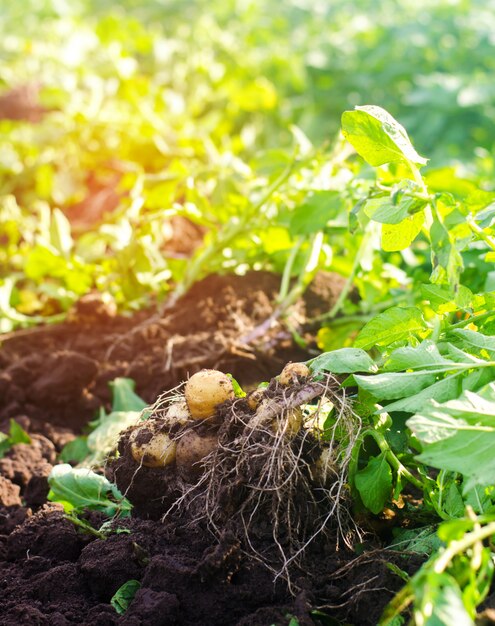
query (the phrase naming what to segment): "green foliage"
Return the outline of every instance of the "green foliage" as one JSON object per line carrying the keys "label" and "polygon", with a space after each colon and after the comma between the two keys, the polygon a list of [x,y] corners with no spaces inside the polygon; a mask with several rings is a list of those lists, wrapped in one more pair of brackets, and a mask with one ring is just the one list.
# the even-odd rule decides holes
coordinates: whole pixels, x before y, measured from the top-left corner
{"label": "green foliage", "polygon": [[81,512],[85,510],[92,510],[101,512],[110,517],[115,516],[129,516],[132,506],[127,499],[123,496],[115,485],[111,483],[103,476],[99,475],[88,469],[80,468],[73,468],[68,464],[61,464],[53,467],[48,479],[50,490],[48,497],[51,501],[62,503],[67,511]]}
{"label": "green foliage", "polygon": [[90,433],[82,435],[65,445],[60,454],[59,459],[66,462],[73,462],[86,467],[97,465],[103,462],[105,458],[115,447],[118,441],[120,433],[127,428],[138,423],[140,419],[145,419],[147,404],[134,392],[135,382],[131,379],[119,377],[110,383],[113,398],[111,411],[108,415],[101,408],[99,417],[89,424]]}
{"label": "green foliage", "polygon": [[139,581],[132,579],[122,585],[111,598],[110,603],[111,605],[119,615],[125,614],[141,585]]}
{"label": "green foliage", "polygon": [[11,419],[10,422],[9,434],[0,433],[0,458],[2,458],[9,449],[13,446],[20,443],[24,443],[28,444],[31,443],[31,439],[28,434],[15,420]]}
{"label": "green foliage", "polygon": [[355,110],[345,112],[342,117],[342,129],[344,136],[353,146],[358,154],[366,160],[370,165],[375,166],[396,162],[412,163],[416,165],[425,165],[427,160],[418,155],[411,143],[405,130],[387,111],[377,106],[357,106]]}

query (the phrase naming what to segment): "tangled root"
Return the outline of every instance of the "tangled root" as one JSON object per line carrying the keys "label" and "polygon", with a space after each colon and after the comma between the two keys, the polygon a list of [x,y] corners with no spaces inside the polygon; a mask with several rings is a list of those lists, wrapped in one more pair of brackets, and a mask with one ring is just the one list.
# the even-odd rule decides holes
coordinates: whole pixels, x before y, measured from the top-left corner
{"label": "tangled root", "polygon": [[[189,425],[176,433],[178,439],[192,428],[214,428],[218,438],[218,445],[202,461],[203,471],[193,485],[177,478],[180,495],[164,516],[176,513],[190,524],[205,524],[217,538],[229,530],[243,540],[246,551],[267,566],[275,576],[284,578],[291,589],[291,571],[304,567],[304,556],[307,548],[315,540],[337,543],[343,539],[348,545],[357,530],[347,509],[347,469],[354,443],[359,434],[360,423],[338,382],[330,375],[324,374],[315,379],[295,380],[290,386],[283,386],[274,378],[264,393],[265,398],[254,412],[246,398],[239,398],[221,405],[215,419],[209,424]],[[171,401],[177,400],[177,394],[161,396],[152,408],[152,417],[164,417]],[[294,429],[294,412],[303,408],[302,424]]]}

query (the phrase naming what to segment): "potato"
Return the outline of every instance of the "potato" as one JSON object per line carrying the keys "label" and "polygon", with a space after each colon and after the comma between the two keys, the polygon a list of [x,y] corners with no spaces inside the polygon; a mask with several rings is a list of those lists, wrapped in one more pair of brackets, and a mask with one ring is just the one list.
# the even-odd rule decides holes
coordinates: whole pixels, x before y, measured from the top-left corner
{"label": "potato", "polygon": [[189,420],[191,419],[191,416],[185,400],[179,400],[170,405],[165,416],[165,419],[170,426],[177,424],[182,426]]}
{"label": "potato", "polygon": [[247,395],[247,404],[251,410],[255,411],[263,400],[265,395],[265,390],[262,388],[254,390]]}
{"label": "potato", "polygon": [[195,429],[190,429],[184,433],[177,443],[176,459],[178,474],[185,479],[197,478],[201,473],[203,468],[201,463],[204,458],[218,446],[218,438],[216,434],[201,435]]}
{"label": "potato", "polygon": [[165,467],[174,461],[176,456],[176,443],[171,439],[167,433],[159,429],[164,427],[162,423],[150,420],[141,425],[132,432],[129,439],[131,449],[131,453],[135,461],[140,464],[147,467]]}
{"label": "potato", "polygon": [[297,407],[292,409],[288,409],[285,413],[273,418],[269,421],[264,417],[264,413],[269,409],[273,400],[264,399],[256,413],[251,420],[250,423],[253,428],[264,429],[270,428],[275,435],[283,429],[286,436],[293,437],[299,432],[302,427],[303,421],[303,414],[301,408]]}
{"label": "potato", "polygon": [[[285,434],[291,437],[295,436],[300,430],[302,426],[303,418],[302,410],[300,408],[296,408],[290,410],[288,414],[283,416],[279,419],[275,419],[273,423],[274,430],[278,428],[286,427]],[[285,420],[287,420],[287,426],[285,427]]]}
{"label": "potato", "polygon": [[311,373],[308,367],[305,363],[299,362],[294,363],[288,363],[283,369],[279,377],[279,381],[281,385],[286,386],[299,382],[299,379],[303,378],[304,379],[309,377]]}
{"label": "potato", "polygon": [[218,405],[230,399],[234,399],[235,395],[233,384],[229,377],[223,373],[216,370],[204,369],[193,375],[187,382],[185,386],[185,399],[191,415],[192,419],[205,419],[213,416]]}
{"label": "potato", "polygon": [[337,478],[337,472],[335,468],[335,462],[333,452],[330,448],[324,448],[322,451],[320,456],[314,464],[312,473],[316,474],[318,481],[322,484],[327,484],[331,478]]}

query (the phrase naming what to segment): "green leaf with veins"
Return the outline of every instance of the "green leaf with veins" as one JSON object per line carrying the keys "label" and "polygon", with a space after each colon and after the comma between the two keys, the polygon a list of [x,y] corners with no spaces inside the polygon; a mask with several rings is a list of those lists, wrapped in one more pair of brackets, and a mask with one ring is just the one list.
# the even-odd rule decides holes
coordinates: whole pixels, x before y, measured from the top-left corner
{"label": "green leaf with veins", "polygon": [[110,517],[116,515],[129,516],[132,506],[130,502],[124,497],[116,486],[104,477],[88,469],[79,468],[72,468],[68,463],[54,466],[48,478],[50,489],[48,497],[49,501],[67,503],[76,511],[92,510],[101,512]]}
{"label": "green leaf with veins", "polygon": [[363,503],[372,513],[376,514],[380,513],[391,496],[392,486],[392,471],[386,459],[386,452],[382,452],[379,456],[371,458],[365,467],[357,472],[354,477],[354,481]]}
{"label": "green leaf with veins", "polygon": [[292,235],[309,235],[324,229],[329,221],[341,215],[345,207],[342,194],[336,191],[328,191],[315,191],[305,199],[303,203],[292,212],[290,221],[289,230]]}
{"label": "green leaf with veins", "polygon": [[450,285],[430,284],[425,284],[421,286],[421,292],[425,299],[429,301],[433,310],[438,313],[443,314],[455,311],[459,309],[465,310],[470,307],[473,298],[473,294],[469,288],[463,285],[459,285],[457,290],[453,290]]}
{"label": "green leaf with veins", "polygon": [[400,222],[396,224],[382,224],[382,233],[381,244],[384,251],[391,252],[404,250],[409,247],[421,231],[425,220],[425,215],[423,211],[410,215]]}
{"label": "green leaf with veins", "polygon": [[355,348],[344,348],[325,353],[310,362],[309,366],[312,372],[316,373],[322,371],[326,371],[337,374],[361,372],[374,372],[377,368],[370,356],[363,350]]}
{"label": "green leaf with veins", "polygon": [[408,339],[412,336],[423,333],[427,330],[427,326],[422,314],[421,310],[415,307],[391,307],[368,322],[359,333],[354,343],[354,347],[368,350],[375,346],[385,347],[395,342]]}
{"label": "green leaf with veins", "polygon": [[394,350],[386,361],[383,367],[384,371],[394,371],[424,369],[431,368],[435,369],[444,366],[453,365],[453,362],[441,355],[438,349],[437,344],[430,340],[425,340],[415,347],[408,346]]}
{"label": "green leaf with veins", "polygon": [[119,615],[123,615],[127,611],[137,592],[141,588],[141,584],[138,580],[132,579],[122,585],[111,598],[110,603],[111,605]]}
{"label": "green leaf with veins", "polygon": [[356,107],[354,111],[346,111],[342,116],[342,129],[344,136],[352,145],[361,157],[365,159],[369,164],[375,167],[388,163],[401,161],[408,162],[421,166],[426,164],[427,160],[419,155],[412,145],[405,129],[385,110],[379,106],[368,105]]}
{"label": "green leaf with veins", "polygon": [[377,400],[390,400],[402,398],[406,396],[411,396],[432,385],[435,381],[435,372],[427,371],[421,371],[419,372],[407,372],[403,373],[392,372],[368,376],[360,375],[354,375],[354,378],[359,387],[370,393]]}
{"label": "green leaf with veins", "polygon": [[479,350],[485,350],[491,357],[495,357],[495,337],[485,335],[479,332],[466,329],[453,329],[450,333],[459,338],[462,339],[463,343],[471,347],[477,348]]}
{"label": "green leaf with veins", "polygon": [[382,409],[378,409],[377,412],[385,411],[390,412],[400,411],[402,412],[415,413],[419,411],[432,400],[439,402],[444,402],[457,397],[461,386],[461,382],[460,378],[463,372],[458,372],[428,386],[424,389],[413,395],[408,395],[392,403],[387,405]]}
{"label": "green leaf with veins", "polygon": [[495,473],[495,456],[493,452],[495,444],[495,386],[493,382],[477,394],[466,390],[457,400],[452,400],[442,404],[433,401],[418,413],[408,420],[407,425],[423,447],[423,452],[417,457],[419,461],[440,469],[458,472],[467,478],[463,485],[464,493],[476,486],[492,484]]}

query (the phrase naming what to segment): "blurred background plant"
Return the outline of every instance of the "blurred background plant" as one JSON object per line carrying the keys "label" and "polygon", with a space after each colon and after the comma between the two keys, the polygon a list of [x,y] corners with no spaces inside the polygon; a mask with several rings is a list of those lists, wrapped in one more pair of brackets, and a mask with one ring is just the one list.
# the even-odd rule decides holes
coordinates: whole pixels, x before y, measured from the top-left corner
{"label": "blurred background plant", "polygon": [[[95,289],[115,301],[121,311],[132,310],[165,298],[173,288],[177,296],[208,272],[267,268],[308,282],[317,269],[333,270],[353,279],[363,303],[340,303],[349,315],[366,315],[385,306],[390,297],[414,299],[413,286],[431,273],[423,241],[418,240],[413,254],[381,251],[377,225],[368,227],[364,246],[362,230],[349,229],[350,210],[374,186],[376,174],[338,138],[341,112],[356,105],[375,103],[387,109],[407,128],[419,153],[432,158],[426,177],[439,190],[463,193],[492,189],[495,88],[492,84],[494,12],[482,2],[329,2],[193,1],[125,0],[119,3],[88,0],[27,0],[21,4],[7,3],[0,9],[1,56],[0,79],[0,287],[1,331],[58,318],[81,296]],[[344,330],[344,339],[363,324],[360,320]],[[392,171],[389,181],[402,176]],[[288,295],[282,284],[281,300]]]}

